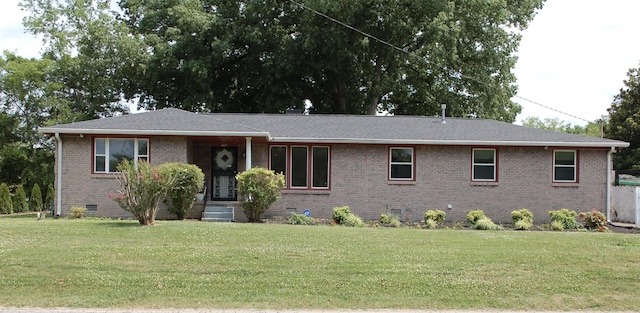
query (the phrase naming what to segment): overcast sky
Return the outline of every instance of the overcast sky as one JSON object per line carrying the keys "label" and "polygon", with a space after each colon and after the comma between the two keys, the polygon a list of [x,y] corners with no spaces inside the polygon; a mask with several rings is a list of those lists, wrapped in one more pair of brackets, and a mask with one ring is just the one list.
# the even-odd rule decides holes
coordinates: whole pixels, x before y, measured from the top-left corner
{"label": "overcast sky", "polygon": [[[517,118],[518,122],[529,116],[544,118],[558,118],[573,124],[584,125],[586,120],[593,121],[606,114],[613,98],[623,86],[627,71],[640,66],[640,0],[548,0],[543,8],[537,15],[524,32],[518,53],[519,60],[514,71],[519,89],[518,96],[514,100],[522,105],[524,111]],[[18,0],[3,0],[0,4],[0,50],[10,50],[26,57],[35,57],[39,55],[41,42],[37,38],[24,33],[21,22],[24,15],[17,6]],[[543,107],[544,105],[577,117],[577,119]],[[523,98],[542,104],[542,106],[521,99]]]}

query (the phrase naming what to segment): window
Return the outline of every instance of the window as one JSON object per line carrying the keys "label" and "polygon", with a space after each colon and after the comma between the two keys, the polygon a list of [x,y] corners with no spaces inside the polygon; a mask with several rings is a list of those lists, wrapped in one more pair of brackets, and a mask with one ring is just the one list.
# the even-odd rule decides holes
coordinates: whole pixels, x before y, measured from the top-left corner
{"label": "window", "polygon": [[270,169],[285,176],[286,186],[293,189],[328,189],[330,178],[330,151],[328,146],[270,146]]}
{"label": "window", "polygon": [[413,155],[414,149],[410,147],[395,148],[391,147],[389,151],[390,166],[389,167],[389,178],[392,180],[413,180],[414,166],[414,160]]}
{"label": "window", "polygon": [[112,173],[117,171],[117,166],[121,161],[125,159],[137,161],[142,160],[148,161],[149,151],[149,143],[148,139],[114,138],[96,138],[94,141],[94,172],[99,173]]}
{"label": "window", "polygon": [[553,182],[577,182],[577,164],[576,151],[572,150],[554,150],[554,165]]}
{"label": "window", "polygon": [[472,181],[496,181],[496,149],[473,149],[472,152],[473,156],[472,165]]}

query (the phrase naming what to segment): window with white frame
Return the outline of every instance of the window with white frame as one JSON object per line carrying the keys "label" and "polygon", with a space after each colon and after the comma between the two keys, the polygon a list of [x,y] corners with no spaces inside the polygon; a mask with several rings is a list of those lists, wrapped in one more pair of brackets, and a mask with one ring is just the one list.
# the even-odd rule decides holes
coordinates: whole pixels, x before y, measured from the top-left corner
{"label": "window with white frame", "polygon": [[270,146],[270,169],[278,173],[282,173],[285,177],[287,188],[298,189],[328,189],[330,182],[330,150],[328,146],[305,146],[296,145],[292,146]]}
{"label": "window with white frame", "polygon": [[414,180],[414,149],[411,147],[391,147],[389,150],[389,180]]}
{"label": "window with white frame", "polygon": [[577,182],[577,154],[575,150],[554,150],[553,161],[554,166],[553,177],[553,182]]}
{"label": "window with white frame", "polygon": [[125,159],[132,160],[135,162],[142,160],[148,161],[149,153],[149,139],[129,138],[94,138],[94,172],[99,173],[112,173],[117,171],[117,165]]}
{"label": "window with white frame", "polygon": [[477,148],[472,150],[472,181],[496,181],[496,149],[485,149]]}

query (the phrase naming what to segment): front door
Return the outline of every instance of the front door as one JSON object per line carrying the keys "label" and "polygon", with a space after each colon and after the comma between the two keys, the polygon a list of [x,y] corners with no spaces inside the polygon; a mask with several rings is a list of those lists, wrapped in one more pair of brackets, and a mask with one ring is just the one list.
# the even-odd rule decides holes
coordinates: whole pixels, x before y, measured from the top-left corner
{"label": "front door", "polygon": [[236,181],[235,176],[237,173],[237,147],[214,147],[212,153],[212,193],[211,191],[212,200],[217,201],[233,201],[237,200],[236,191]]}

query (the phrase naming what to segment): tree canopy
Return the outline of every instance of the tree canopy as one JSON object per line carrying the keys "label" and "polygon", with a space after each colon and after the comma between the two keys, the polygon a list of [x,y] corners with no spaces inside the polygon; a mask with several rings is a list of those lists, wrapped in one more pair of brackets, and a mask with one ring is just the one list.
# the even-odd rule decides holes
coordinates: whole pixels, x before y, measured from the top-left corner
{"label": "tree canopy", "polygon": [[546,118],[542,119],[538,117],[529,117],[521,121],[523,126],[527,127],[543,129],[574,134],[601,138],[603,135],[603,126],[607,123],[608,117],[602,116],[600,120],[593,121],[584,126],[574,125],[566,121],[561,120],[557,118]]}
{"label": "tree canopy", "polygon": [[614,155],[614,169],[636,169],[640,168],[640,68],[632,68],[627,73],[628,77],[624,82],[624,87],[620,89],[619,94],[615,96],[612,105],[608,110],[609,114],[609,123],[606,132],[607,138],[622,140],[630,143],[630,146],[619,151]]}
{"label": "tree canopy", "polygon": [[434,115],[439,113],[440,103],[447,103],[449,116],[490,118],[513,122],[521,107],[509,99],[516,93],[515,78],[511,71],[516,61],[514,54],[520,39],[518,31],[524,29],[545,0],[478,1],[410,0],[244,0],[120,0],[117,7],[107,0],[23,0],[23,5],[31,14],[26,23],[29,30],[46,38],[52,55],[60,60],[76,51],[74,81],[78,89],[92,95],[91,100],[113,103],[120,96],[138,103],[139,107],[147,109],[176,107],[192,111],[223,112],[282,112],[288,108],[303,108],[310,103],[312,112],[331,113],[368,114],[383,112],[397,114]]}

